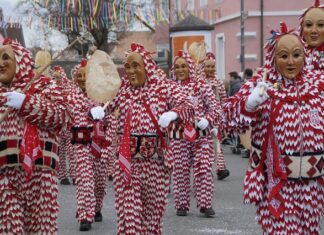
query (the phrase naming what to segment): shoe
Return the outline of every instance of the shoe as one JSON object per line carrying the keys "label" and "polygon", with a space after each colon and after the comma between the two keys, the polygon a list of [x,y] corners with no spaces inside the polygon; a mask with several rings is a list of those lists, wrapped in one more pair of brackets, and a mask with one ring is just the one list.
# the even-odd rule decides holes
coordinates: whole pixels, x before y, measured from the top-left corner
{"label": "shoe", "polygon": [[89,231],[91,228],[91,222],[89,221],[81,221],[80,224],[80,231]]}
{"label": "shoe", "polygon": [[187,216],[187,210],[183,209],[179,209],[176,211],[176,215],[179,216]]}
{"label": "shoe", "polygon": [[200,213],[206,214],[204,215],[207,217],[211,217],[215,215],[215,210],[214,212],[213,208],[200,208]]}
{"label": "shoe", "polygon": [[232,143],[230,139],[228,138],[224,138],[221,143],[222,144],[227,145],[231,145]]}
{"label": "shoe", "polygon": [[108,178],[109,181],[113,181],[113,176],[111,175],[109,175]]}
{"label": "shoe", "polygon": [[243,150],[242,153],[242,158],[249,158],[250,156],[250,150]]}
{"label": "shoe", "polygon": [[101,211],[99,211],[95,213],[95,217],[94,218],[95,222],[102,222],[103,218],[102,213],[101,215]]}
{"label": "shoe", "polygon": [[230,171],[227,169],[219,171],[217,173],[217,178],[218,180],[222,180],[230,175]]}
{"label": "shoe", "polygon": [[60,183],[62,185],[70,185],[71,184],[68,178],[65,178],[61,180]]}

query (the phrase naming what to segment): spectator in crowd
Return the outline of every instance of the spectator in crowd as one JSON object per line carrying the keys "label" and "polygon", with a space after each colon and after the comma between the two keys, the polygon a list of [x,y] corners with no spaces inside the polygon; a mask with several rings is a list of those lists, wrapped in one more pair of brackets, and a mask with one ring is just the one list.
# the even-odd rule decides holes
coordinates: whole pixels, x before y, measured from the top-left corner
{"label": "spectator in crowd", "polygon": [[247,81],[252,78],[253,74],[253,70],[251,68],[247,68],[244,70],[243,77],[244,81]]}
{"label": "spectator in crowd", "polygon": [[233,71],[229,73],[230,77],[230,84],[228,94],[228,96],[232,96],[235,95],[235,94],[240,88],[242,84],[242,79],[238,74],[236,71]]}

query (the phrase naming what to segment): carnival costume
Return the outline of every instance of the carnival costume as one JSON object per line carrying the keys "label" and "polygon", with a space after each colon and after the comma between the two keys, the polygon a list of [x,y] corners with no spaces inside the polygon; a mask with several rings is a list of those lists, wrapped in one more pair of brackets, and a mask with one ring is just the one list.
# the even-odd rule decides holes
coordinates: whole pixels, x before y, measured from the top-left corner
{"label": "carnival costume", "polygon": [[[213,135],[215,150],[217,154],[216,163],[216,173],[218,177],[219,180],[226,178],[230,173],[228,169],[226,169],[224,155],[223,150],[221,145],[222,139],[222,123],[220,123],[220,124],[217,128],[216,136]],[[224,102],[224,101],[227,97],[225,87],[222,81],[216,77],[215,73],[214,76],[208,76],[206,72],[205,72],[201,74],[204,75],[203,79],[211,86],[214,94],[219,101],[221,106]],[[212,60],[215,64],[215,56],[212,52],[208,52],[204,61],[208,60]],[[201,63],[204,65],[202,69],[204,72],[205,68],[205,63]]]}
{"label": "carnival costume", "polygon": [[[80,224],[80,230],[85,231],[89,230],[94,219],[98,221],[102,220],[101,212],[95,209],[102,209],[102,204],[105,188],[107,176],[107,171],[108,165],[102,162],[108,162],[108,156],[107,151],[104,150],[108,144],[105,139],[105,128],[102,122],[94,122],[88,115],[87,110],[96,105],[79,86],[74,92],[69,92],[69,100],[74,103],[72,109],[73,113],[73,117],[71,130],[72,134],[72,143],[74,147],[74,153],[76,161],[76,189],[77,207],[76,216]],[[86,79],[82,69],[85,69],[87,62],[84,58],[81,63],[74,68],[72,72],[74,82],[77,83],[77,76],[82,76],[82,79]],[[95,137],[98,141],[96,146]]]}
{"label": "carnival costume", "polygon": [[[7,105],[13,108],[0,124],[0,143],[1,148],[0,163],[0,234],[57,234],[58,194],[58,189],[56,173],[58,162],[58,134],[68,118],[65,96],[61,89],[54,81],[47,77],[41,76],[28,87],[34,76],[33,63],[30,52],[18,43],[7,39],[2,45],[12,47],[15,56],[16,64],[16,72],[9,86],[1,83],[0,92],[7,97]],[[0,110],[1,114],[5,113],[6,108],[2,99]],[[17,104],[18,99],[23,103]],[[18,106],[12,106],[15,102]]]}
{"label": "carnival costume", "polygon": [[[162,219],[165,211],[170,181],[170,171],[173,165],[171,155],[168,153],[165,139],[159,126],[165,127],[173,118],[177,118],[181,121],[186,122],[189,120],[193,113],[192,105],[188,102],[184,93],[173,83],[167,80],[159,78],[156,73],[156,65],[149,52],[146,51],[142,45],[132,43],[131,49],[127,54],[126,60],[133,56],[143,61],[145,69],[140,66],[140,70],[145,74],[145,79],[142,85],[138,86],[134,85],[130,82],[136,75],[128,76],[126,68],[126,77],[123,78],[124,83],[113,101],[107,108],[106,113],[111,113],[114,109],[119,108],[120,112],[118,120],[118,126],[117,130],[118,134],[118,154],[113,179],[115,188],[116,208],[118,219],[118,234],[140,234],[144,235],[153,234],[162,234]],[[95,107],[101,110],[97,118],[102,117],[102,107]],[[169,117],[171,113],[176,115],[172,118]],[[92,109],[90,114],[94,115],[94,109]],[[127,66],[135,66],[134,62]],[[135,69],[137,70],[139,66],[137,65]]]}
{"label": "carnival costume", "polygon": [[[59,157],[60,161],[59,162],[57,171],[58,175],[58,179],[60,180],[60,184],[65,185],[69,185],[70,183],[68,177],[71,176],[73,182],[75,182],[75,174],[73,158],[74,156],[73,151],[73,147],[71,143],[71,132],[69,126],[61,131],[60,136],[59,153]],[[72,82],[68,79],[66,74],[63,68],[59,66],[55,66],[54,68],[50,70],[50,77],[55,80],[58,84],[60,86],[64,89],[65,93],[73,92],[73,86]],[[69,170],[67,166],[68,161]]]}
{"label": "carnival costume", "polygon": [[297,34],[287,30],[286,26],[282,23],[280,32],[272,31],[272,36],[266,46],[267,55],[264,67],[267,71],[267,88],[264,101],[254,110],[248,108],[249,100],[262,83],[263,72],[261,71],[250,80],[246,82],[235,96],[231,97],[225,105],[226,115],[230,128],[240,131],[245,131],[251,124],[252,130],[252,148],[249,163],[249,167],[244,180],[244,203],[255,203],[257,210],[257,219],[263,230],[263,234],[319,234],[320,218],[324,211],[324,168],[324,136],[323,132],[324,120],[324,113],[323,86],[319,84],[323,78],[323,74],[303,68],[299,74],[293,79],[288,79],[282,76],[275,67],[276,47],[279,40],[287,35],[295,35],[297,41]]}
{"label": "carnival costume", "polygon": [[[317,26],[318,22],[312,22],[313,25],[308,26],[307,24],[306,26],[304,21],[306,14],[308,14],[311,10],[316,9],[321,9],[324,13],[324,5],[320,4],[320,0],[315,0],[315,1],[314,5],[306,9],[303,13],[300,18],[300,35],[303,40],[303,43],[306,51],[305,52],[307,66],[310,70],[311,69],[319,70],[323,72],[324,70],[324,41],[320,44],[322,45],[313,46],[309,45],[306,40],[304,35],[303,28],[306,27],[317,28],[317,31],[316,29],[312,29],[310,33],[323,40],[323,34],[324,34],[323,30],[323,26],[318,25]],[[324,20],[322,19],[317,19],[320,20]]]}
{"label": "carnival costume", "polygon": [[[215,156],[211,134],[212,127],[218,127],[222,111],[220,105],[215,96],[210,85],[202,80],[198,80],[195,76],[195,66],[193,61],[188,53],[180,50],[178,55],[175,59],[171,71],[172,77],[186,93],[194,106],[194,122],[190,123],[172,123],[169,133],[171,139],[170,145],[175,161],[173,175],[173,188],[175,204],[177,211],[177,215],[184,216],[189,211],[191,194],[190,173],[191,168],[193,169],[194,181],[195,197],[197,201],[197,206],[201,212],[206,214],[207,217],[215,214],[212,208],[212,203],[214,188],[212,166]],[[189,69],[189,77],[181,81],[176,79],[175,64],[179,58],[183,58],[186,62]],[[199,127],[201,120],[208,123],[203,129]],[[188,135],[185,133],[196,133],[193,135]]]}

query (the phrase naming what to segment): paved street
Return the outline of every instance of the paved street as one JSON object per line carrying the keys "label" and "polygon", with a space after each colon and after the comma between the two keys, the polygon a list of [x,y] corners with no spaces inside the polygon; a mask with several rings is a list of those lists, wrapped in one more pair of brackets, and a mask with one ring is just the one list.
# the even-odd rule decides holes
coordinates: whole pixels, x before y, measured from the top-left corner
{"label": "paved street", "polygon": [[[192,199],[192,206],[190,211],[186,217],[177,217],[173,205],[172,193],[169,197],[169,202],[164,219],[164,235],[178,235],[182,234],[191,235],[206,235],[210,234],[225,235],[255,235],[262,234],[259,226],[255,221],[255,211],[254,206],[248,205],[243,205],[242,200],[242,184],[244,175],[248,160],[241,158],[241,156],[232,154],[228,146],[225,146],[225,159],[227,164],[227,168],[231,171],[231,175],[223,181],[218,181],[215,177],[215,183],[214,208],[217,215],[213,218],[206,218],[201,215],[196,207],[196,203]],[[90,232],[79,232],[79,225],[74,217],[76,205],[75,200],[75,191],[73,186],[61,186],[59,199],[61,207],[59,217],[59,235],[76,235],[80,234],[99,235],[112,235],[116,234],[116,216],[114,206],[114,196],[111,181],[109,185],[108,193],[105,199],[103,214],[104,218],[103,222],[99,223],[94,223]],[[324,223],[322,220],[322,227],[324,227]]]}

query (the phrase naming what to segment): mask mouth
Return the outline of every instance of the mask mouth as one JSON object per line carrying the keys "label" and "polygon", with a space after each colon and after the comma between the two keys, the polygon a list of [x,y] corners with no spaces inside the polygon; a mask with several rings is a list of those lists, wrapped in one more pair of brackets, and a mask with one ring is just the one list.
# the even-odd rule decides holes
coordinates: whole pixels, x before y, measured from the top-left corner
{"label": "mask mouth", "polygon": [[295,68],[287,68],[287,70],[291,73],[295,71],[297,69]]}
{"label": "mask mouth", "polygon": [[318,35],[317,34],[315,35],[310,35],[310,38],[315,41],[316,40],[318,39]]}
{"label": "mask mouth", "polygon": [[7,70],[5,68],[1,68],[1,65],[0,68],[0,75],[5,73]]}

